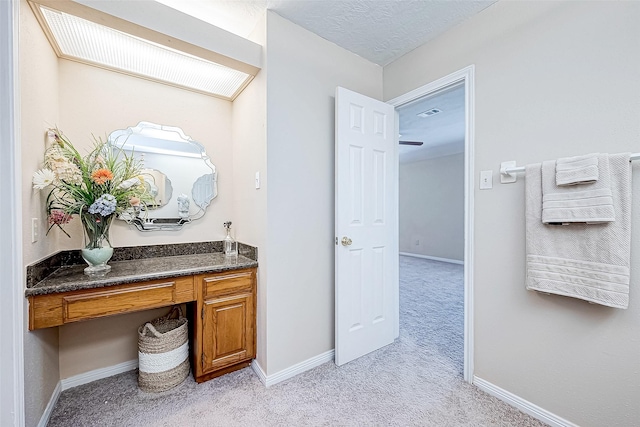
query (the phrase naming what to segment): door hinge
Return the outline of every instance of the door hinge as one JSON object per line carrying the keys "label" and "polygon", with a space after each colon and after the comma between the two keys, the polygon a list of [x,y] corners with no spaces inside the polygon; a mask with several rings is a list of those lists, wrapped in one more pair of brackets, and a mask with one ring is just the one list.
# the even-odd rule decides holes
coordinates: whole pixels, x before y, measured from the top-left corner
{"label": "door hinge", "polygon": [[205,361],[205,357],[204,353],[202,353],[201,358],[201,367],[204,368]]}
{"label": "door hinge", "polygon": [[205,315],[205,311],[204,306],[201,311],[201,318],[204,319]]}

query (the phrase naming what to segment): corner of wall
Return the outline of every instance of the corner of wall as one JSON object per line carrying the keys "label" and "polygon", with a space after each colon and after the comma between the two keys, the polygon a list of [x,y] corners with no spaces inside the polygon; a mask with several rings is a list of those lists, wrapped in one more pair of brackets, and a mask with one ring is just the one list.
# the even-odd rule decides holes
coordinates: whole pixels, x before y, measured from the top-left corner
{"label": "corner of wall", "polygon": [[[53,253],[58,249],[54,239],[48,239],[44,236],[47,225],[44,213],[44,197],[31,189],[31,174],[38,169],[45,150],[44,139],[44,129],[55,125],[58,119],[59,96],[58,91],[58,60],[26,1],[20,0],[19,44],[20,116],[22,182],[22,210],[24,218],[39,218],[40,237],[37,243],[31,243],[31,220],[24,220],[22,229],[23,255],[23,264],[29,264]],[[28,331],[28,301],[24,299],[24,363],[25,423],[29,426],[36,425],[44,412],[59,381],[58,330],[54,328],[40,331]],[[24,289],[25,284],[14,284]]]}
{"label": "corner of wall", "polygon": [[234,101],[232,105],[231,122],[233,161],[233,208],[232,219],[237,240],[256,246],[258,250],[257,301],[257,361],[261,367],[267,367],[267,341],[266,324],[267,302],[267,199],[268,183],[266,134],[267,128],[267,113],[266,86],[267,82],[266,55],[266,12],[256,25],[249,38],[263,47],[263,62],[261,70],[252,81]]}

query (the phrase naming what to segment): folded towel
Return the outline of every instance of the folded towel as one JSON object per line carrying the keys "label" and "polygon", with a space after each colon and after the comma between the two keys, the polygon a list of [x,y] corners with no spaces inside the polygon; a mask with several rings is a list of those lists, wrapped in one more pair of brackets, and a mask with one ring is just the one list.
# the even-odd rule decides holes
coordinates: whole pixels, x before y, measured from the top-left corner
{"label": "folded towel", "polygon": [[590,154],[587,155],[563,158],[558,159],[556,163],[556,185],[561,186],[593,183],[597,181],[599,176],[599,170],[598,166],[599,154]]}
{"label": "folded towel", "polygon": [[631,229],[631,167],[629,161],[630,153],[611,155],[607,163],[611,171],[610,182],[616,217],[615,222],[592,225],[582,224],[574,224],[564,227],[556,227],[543,224],[541,220],[542,206],[541,198],[543,185],[541,164],[530,165],[526,166],[526,236],[527,268],[526,289],[568,296],[616,308],[627,308],[629,295]]}
{"label": "folded towel", "polygon": [[609,158],[607,154],[598,154],[599,180],[591,184],[567,186],[557,186],[556,181],[556,174],[557,168],[556,161],[547,161],[542,163],[542,192],[543,196],[542,213],[542,222],[546,224],[563,224],[579,222],[590,223],[610,222],[615,220],[615,213],[610,185]]}

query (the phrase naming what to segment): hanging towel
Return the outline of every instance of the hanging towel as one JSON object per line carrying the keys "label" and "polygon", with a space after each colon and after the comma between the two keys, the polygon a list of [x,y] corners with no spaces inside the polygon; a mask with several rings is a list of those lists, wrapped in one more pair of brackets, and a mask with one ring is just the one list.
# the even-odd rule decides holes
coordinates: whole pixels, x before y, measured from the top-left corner
{"label": "hanging towel", "polygon": [[599,154],[587,154],[589,155],[561,158],[556,161],[556,185],[560,186],[586,184],[597,182],[599,175],[599,170],[598,166]]}
{"label": "hanging towel", "polygon": [[573,297],[616,308],[627,308],[629,295],[631,228],[631,178],[630,153],[609,156],[609,165],[611,172],[611,186],[616,214],[616,222],[589,225],[585,224],[576,224],[560,227],[543,224],[541,220],[543,183],[541,164],[527,165],[526,170],[526,238],[527,266],[526,289]]}
{"label": "hanging towel", "polygon": [[543,195],[542,214],[542,222],[546,224],[591,223],[611,222],[615,220],[615,213],[612,196],[609,160],[608,154],[599,154],[598,159],[599,178],[597,182],[590,184],[567,186],[557,186],[556,181],[556,161],[547,161],[542,163],[542,191]]}

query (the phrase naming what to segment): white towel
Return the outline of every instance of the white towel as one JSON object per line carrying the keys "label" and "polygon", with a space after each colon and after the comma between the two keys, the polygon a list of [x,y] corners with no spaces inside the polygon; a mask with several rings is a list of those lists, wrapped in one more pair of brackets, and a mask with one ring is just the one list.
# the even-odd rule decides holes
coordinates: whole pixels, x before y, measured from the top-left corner
{"label": "white towel", "polygon": [[546,224],[589,223],[598,223],[615,221],[615,213],[610,182],[609,156],[605,154],[599,154],[599,178],[597,182],[590,184],[567,186],[556,186],[556,161],[547,161],[542,163],[542,191],[543,195],[542,214],[542,222]]}
{"label": "white towel", "polygon": [[541,220],[542,206],[542,169],[540,164],[526,166],[526,234],[527,268],[526,289],[573,297],[616,308],[627,308],[629,295],[631,229],[631,167],[629,161],[630,153],[610,155],[608,163],[611,171],[611,186],[616,214],[616,222],[591,225],[583,224],[573,224],[563,227],[542,224]]}
{"label": "white towel", "polygon": [[597,181],[599,177],[599,154],[589,154],[587,155],[563,158],[558,159],[556,163],[556,185],[560,186],[586,184],[593,183]]}

